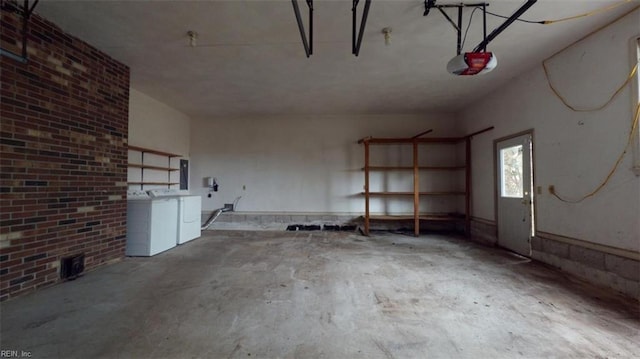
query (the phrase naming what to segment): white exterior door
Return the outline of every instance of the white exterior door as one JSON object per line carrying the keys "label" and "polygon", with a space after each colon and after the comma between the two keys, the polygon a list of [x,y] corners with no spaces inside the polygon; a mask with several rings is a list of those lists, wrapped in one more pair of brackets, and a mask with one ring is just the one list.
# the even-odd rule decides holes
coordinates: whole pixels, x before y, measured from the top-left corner
{"label": "white exterior door", "polygon": [[496,142],[497,170],[496,178],[497,182],[498,244],[519,254],[529,256],[531,251],[530,240],[533,233],[533,213],[532,152],[531,133]]}

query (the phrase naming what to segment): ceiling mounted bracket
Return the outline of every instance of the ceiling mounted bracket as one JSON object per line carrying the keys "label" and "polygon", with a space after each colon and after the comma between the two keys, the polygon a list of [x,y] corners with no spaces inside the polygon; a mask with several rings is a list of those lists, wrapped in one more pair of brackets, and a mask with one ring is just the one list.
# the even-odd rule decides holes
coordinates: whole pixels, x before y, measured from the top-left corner
{"label": "ceiling mounted bracket", "polygon": [[[482,9],[483,15],[483,39],[487,39],[486,28],[486,7],[490,5],[487,3],[474,3],[466,4],[462,3],[458,4],[449,4],[437,5],[435,0],[424,0],[425,12],[424,10],[423,16],[427,16],[430,12],[431,9],[436,8],[454,28],[457,34],[457,42],[456,51],[457,55],[460,55],[462,50],[462,22],[463,8],[468,7]],[[446,8],[457,8],[457,23],[453,21],[449,15],[443,10]],[[482,51],[484,52],[486,48],[486,43]]]}
{"label": "ceiling mounted bracket", "polygon": [[[515,21],[523,14],[532,6],[538,1],[536,0],[529,0],[524,4],[509,17],[505,22],[495,29],[487,36],[485,34],[483,41],[476,46],[473,51],[477,52],[481,50],[484,52],[486,50],[486,46],[502,32]],[[486,11],[482,11],[485,13],[485,19],[486,17]],[[485,22],[486,25],[486,19]]]}
{"label": "ceiling mounted bracket", "polygon": [[292,4],[296,18],[298,26],[307,58],[313,54],[313,0],[306,0],[307,5],[309,9],[309,39],[307,42],[307,38],[302,20],[299,7],[297,0],[292,0]]}
{"label": "ceiling mounted bracket", "polygon": [[[424,10],[423,16],[427,16],[433,8],[438,9],[454,28],[457,33],[457,55],[460,55],[462,50],[461,45],[462,19],[462,9],[465,7],[470,7],[481,8],[483,13],[483,39],[473,50],[474,53],[481,52],[486,52],[487,45],[538,1],[536,0],[528,0],[502,24],[487,35],[486,14],[486,7],[490,5],[488,3],[454,4],[448,4],[440,5],[436,4],[436,0],[424,0],[425,12]],[[458,8],[458,20],[456,24],[444,10],[446,8]]]}
{"label": "ceiling mounted bracket", "polygon": [[360,50],[361,46],[367,19],[371,3],[371,0],[365,0],[365,3],[359,30],[357,38],[356,39],[357,19],[357,7],[359,3],[359,0],[353,0],[352,13],[352,54],[358,57]]}
{"label": "ceiling mounted bracket", "polygon": [[29,7],[29,0],[24,0],[22,7],[18,6],[16,1],[1,0],[1,11],[10,11],[22,15],[22,49],[21,56],[11,51],[0,48],[0,56],[5,56],[26,64],[28,60],[27,45],[29,22],[30,17],[39,1],[37,0]]}

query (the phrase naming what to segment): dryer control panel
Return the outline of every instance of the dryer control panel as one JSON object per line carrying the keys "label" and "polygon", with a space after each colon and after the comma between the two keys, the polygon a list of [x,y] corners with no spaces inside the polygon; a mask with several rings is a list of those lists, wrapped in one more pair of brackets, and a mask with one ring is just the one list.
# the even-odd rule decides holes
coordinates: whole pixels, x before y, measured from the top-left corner
{"label": "dryer control panel", "polygon": [[145,199],[149,198],[149,196],[146,191],[138,190],[128,190],[127,193],[127,199]]}

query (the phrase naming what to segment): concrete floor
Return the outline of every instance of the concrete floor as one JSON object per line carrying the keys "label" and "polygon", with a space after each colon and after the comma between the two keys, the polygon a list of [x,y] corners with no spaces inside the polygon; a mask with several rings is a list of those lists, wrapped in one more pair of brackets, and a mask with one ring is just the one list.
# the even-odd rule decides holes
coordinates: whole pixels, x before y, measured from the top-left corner
{"label": "concrete floor", "polygon": [[402,235],[378,234],[368,238],[352,234],[319,232],[244,232],[218,231],[153,258],[133,258],[87,273],[84,277],[1,304],[1,349],[27,351],[35,358],[391,358],[630,358],[640,354],[640,310],[638,302],[588,285],[506,251],[487,248],[455,238],[436,235],[417,238]]}

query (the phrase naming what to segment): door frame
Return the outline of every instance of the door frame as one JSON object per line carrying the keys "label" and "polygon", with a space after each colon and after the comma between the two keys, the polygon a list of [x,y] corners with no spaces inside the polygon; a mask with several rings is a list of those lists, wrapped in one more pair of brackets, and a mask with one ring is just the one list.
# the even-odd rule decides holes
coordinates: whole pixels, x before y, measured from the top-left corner
{"label": "door frame", "polygon": [[498,143],[507,140],[525,135],[531,135],[531,160],[532,202],[532,226],[533,234],[537,233],[538,222],[536,219],[537,213],[537,197],[542,193],[538,193],[538,188],[536,185],[535,154],[535,137],[534,128],[529,129],[506,136],[498,138],[493,140],[493,163],[494,161],[493,172],[494,200],[495,235],[497,241],[496,244],[500,244],[499,237],[499,218],[498,203],[500,194],[499,193],[497,173],[499,164],[497,159],[498,155]]}

